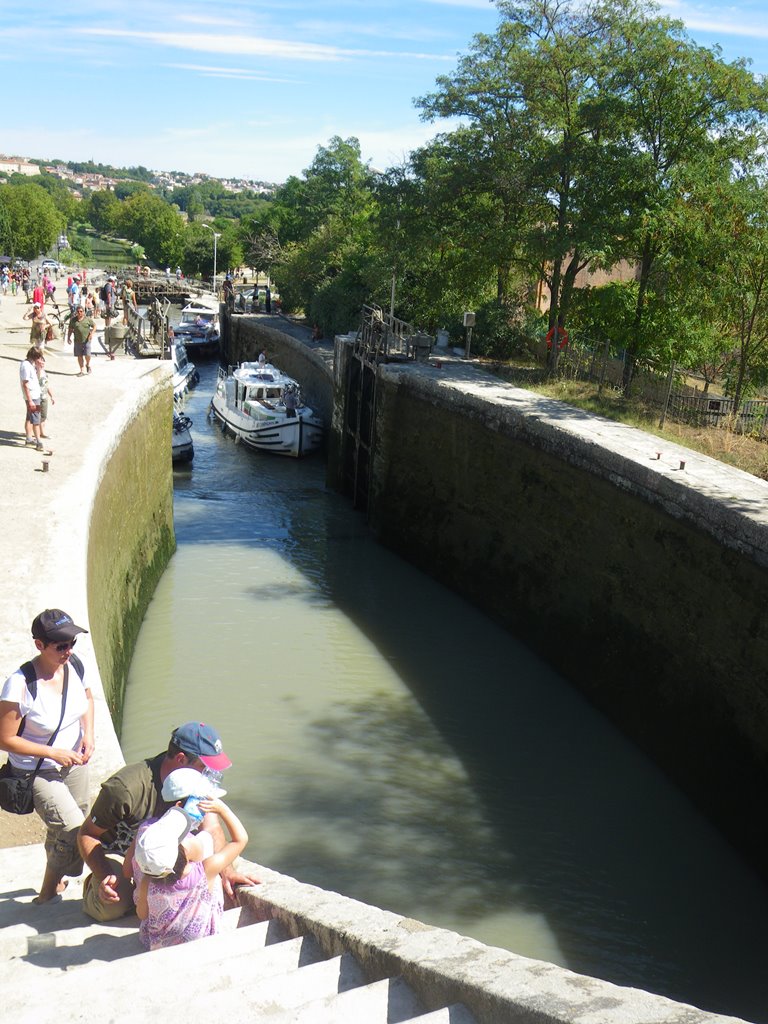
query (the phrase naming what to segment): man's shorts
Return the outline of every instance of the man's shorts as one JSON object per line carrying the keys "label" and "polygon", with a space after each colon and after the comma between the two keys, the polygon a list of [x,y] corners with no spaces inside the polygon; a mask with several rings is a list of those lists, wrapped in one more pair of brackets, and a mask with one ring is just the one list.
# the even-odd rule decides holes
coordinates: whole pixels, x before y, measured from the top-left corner
{"label": "man's shorts", "polygon": [[79,342],[75,340],[74,343],[74,354],[76,357],[91,356],[91,344],[90,340],[85,342]]}
{"label": "man's shorts", "polygon": [[34,407],[34,411],[27,406],[26,422],[27,422],[33,425],[41,425],[41,413],[40,406],[38,405]]}

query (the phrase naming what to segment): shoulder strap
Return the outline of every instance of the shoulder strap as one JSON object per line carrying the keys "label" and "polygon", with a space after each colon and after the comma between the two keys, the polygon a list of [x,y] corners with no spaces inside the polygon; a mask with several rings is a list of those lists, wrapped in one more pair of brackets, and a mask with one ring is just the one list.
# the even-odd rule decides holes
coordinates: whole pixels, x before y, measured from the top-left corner
{"label": "shoulder strap", "polygon": [[36,698],[37,690],[37,676],[33,665],[31,661],[28,661],[20,666],[20,670],[24,675],[27,687],[32,696],[33,700]]}
{"label": "shoulder strap", "polygon": [[[35,670],[31,661],[27,661],[19,667],[24,676],[27,688],[31,694],[33,701],[36,697],[37,691],[37,679]],[[21,720],[17,732],[17,736],[21,736],[23,732],[26,715]]]}
{"label": "shoulder strap", "polygon": [[72,666],[80,679],[83,683],[85,669],[82,660],[73,652],[71,651],[68,664]]}

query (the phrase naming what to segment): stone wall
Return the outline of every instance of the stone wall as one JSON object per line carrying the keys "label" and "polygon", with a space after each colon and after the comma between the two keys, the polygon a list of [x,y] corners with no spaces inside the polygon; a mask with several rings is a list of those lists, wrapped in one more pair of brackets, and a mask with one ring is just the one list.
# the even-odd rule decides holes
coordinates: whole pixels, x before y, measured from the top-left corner
{"label": "stone wall", "polygon": [[[379,368],[376,449],[369,510],[370,524],[381,541],[483,609],[551,662],[660,764],[760,867],[768,873],[768,825],[762,807],[768,779],[768,632],[764,610],[768,604],[768,484],[666,442],[662,459],[656,459],[654,437],[463,372],[451,385],[440,372],[413,366]],[[468,692],[482,681],[467,680]]]}
{"label": "stone wall", "polygon": [[115,727],[119,734],[125,684],[135,643],[149,601],[175,547],[170,426],[173,399],[168,372],[164,368],[144,384],[129,413],[121,422],[113,451],[105,461],[94,499],[88,538],[87,583],[89,618],[106,699]]}

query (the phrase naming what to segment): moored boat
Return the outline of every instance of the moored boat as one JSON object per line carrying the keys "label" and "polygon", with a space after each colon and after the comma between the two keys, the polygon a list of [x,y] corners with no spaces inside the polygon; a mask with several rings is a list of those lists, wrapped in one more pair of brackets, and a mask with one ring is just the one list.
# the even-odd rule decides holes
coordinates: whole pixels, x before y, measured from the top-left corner
{"label": "moored boat", "polygon": [[298,383],[270,364],[246,362],[228,372],[220,368],[216,389],[210,405],[212,414],[238,439],[252,448],[298,457],[317,449],[322,444],[323,422],[303,401]]}
{"label": "moored boat", "polygon": [[182,341],[190,353],[201,356],[218,354],[220,333],[219,304],[215,296],[204,295],[192,299],[182,310],[179,323],[174,327],[174,336]]}
{"label": "moored boat", "polygon": [[174,410],[173,414],[172,435],[172,463],[184,463],[192,461],[194,454],[194,449],[191,431],[192,421],[184,414]]}
{"label": "moored boat", "polygon": [[195,366],[188,358],[185,345],[174,340],[172,344],[173,376],[172,380],[174,400],[180,400],[187,391],[195,387],[199,380],[199,375]]}

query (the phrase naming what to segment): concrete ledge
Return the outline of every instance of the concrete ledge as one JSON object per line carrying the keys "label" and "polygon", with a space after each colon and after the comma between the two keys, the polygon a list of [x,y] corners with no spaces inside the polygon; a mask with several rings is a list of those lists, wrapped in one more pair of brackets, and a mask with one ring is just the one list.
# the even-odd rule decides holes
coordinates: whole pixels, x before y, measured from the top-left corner
{"label": "concrete ledge", "polygon": [[249,867],[262,881],[261,885],[241,891],[241,925],[275,919],[292,936],[311,934],[328,957],[351,951],[372,981],[402,974],[429,1010],[460,1001],[469,1008],[481,1024],[729,1024],[736,1024],[737,1019],[710,1013],[648,993],[581,976],[548,963],[527,959],[446,930],[436,928],[303,883],[258,865]]}
{"label": "concrete ledge", "polygon": [[768,568],[768,482],[692,450],[634,428],[580,410],[544,396],[505,384],[473,367],[458,363],[445,362],[441,370],[411,362],[406,369],[394,363],[380,368],[381,377],[433,404],[448,405],[454,413],[482,423],[486,428],[545,451],[636,496],[680,520],[686,520],[724,544]]}

